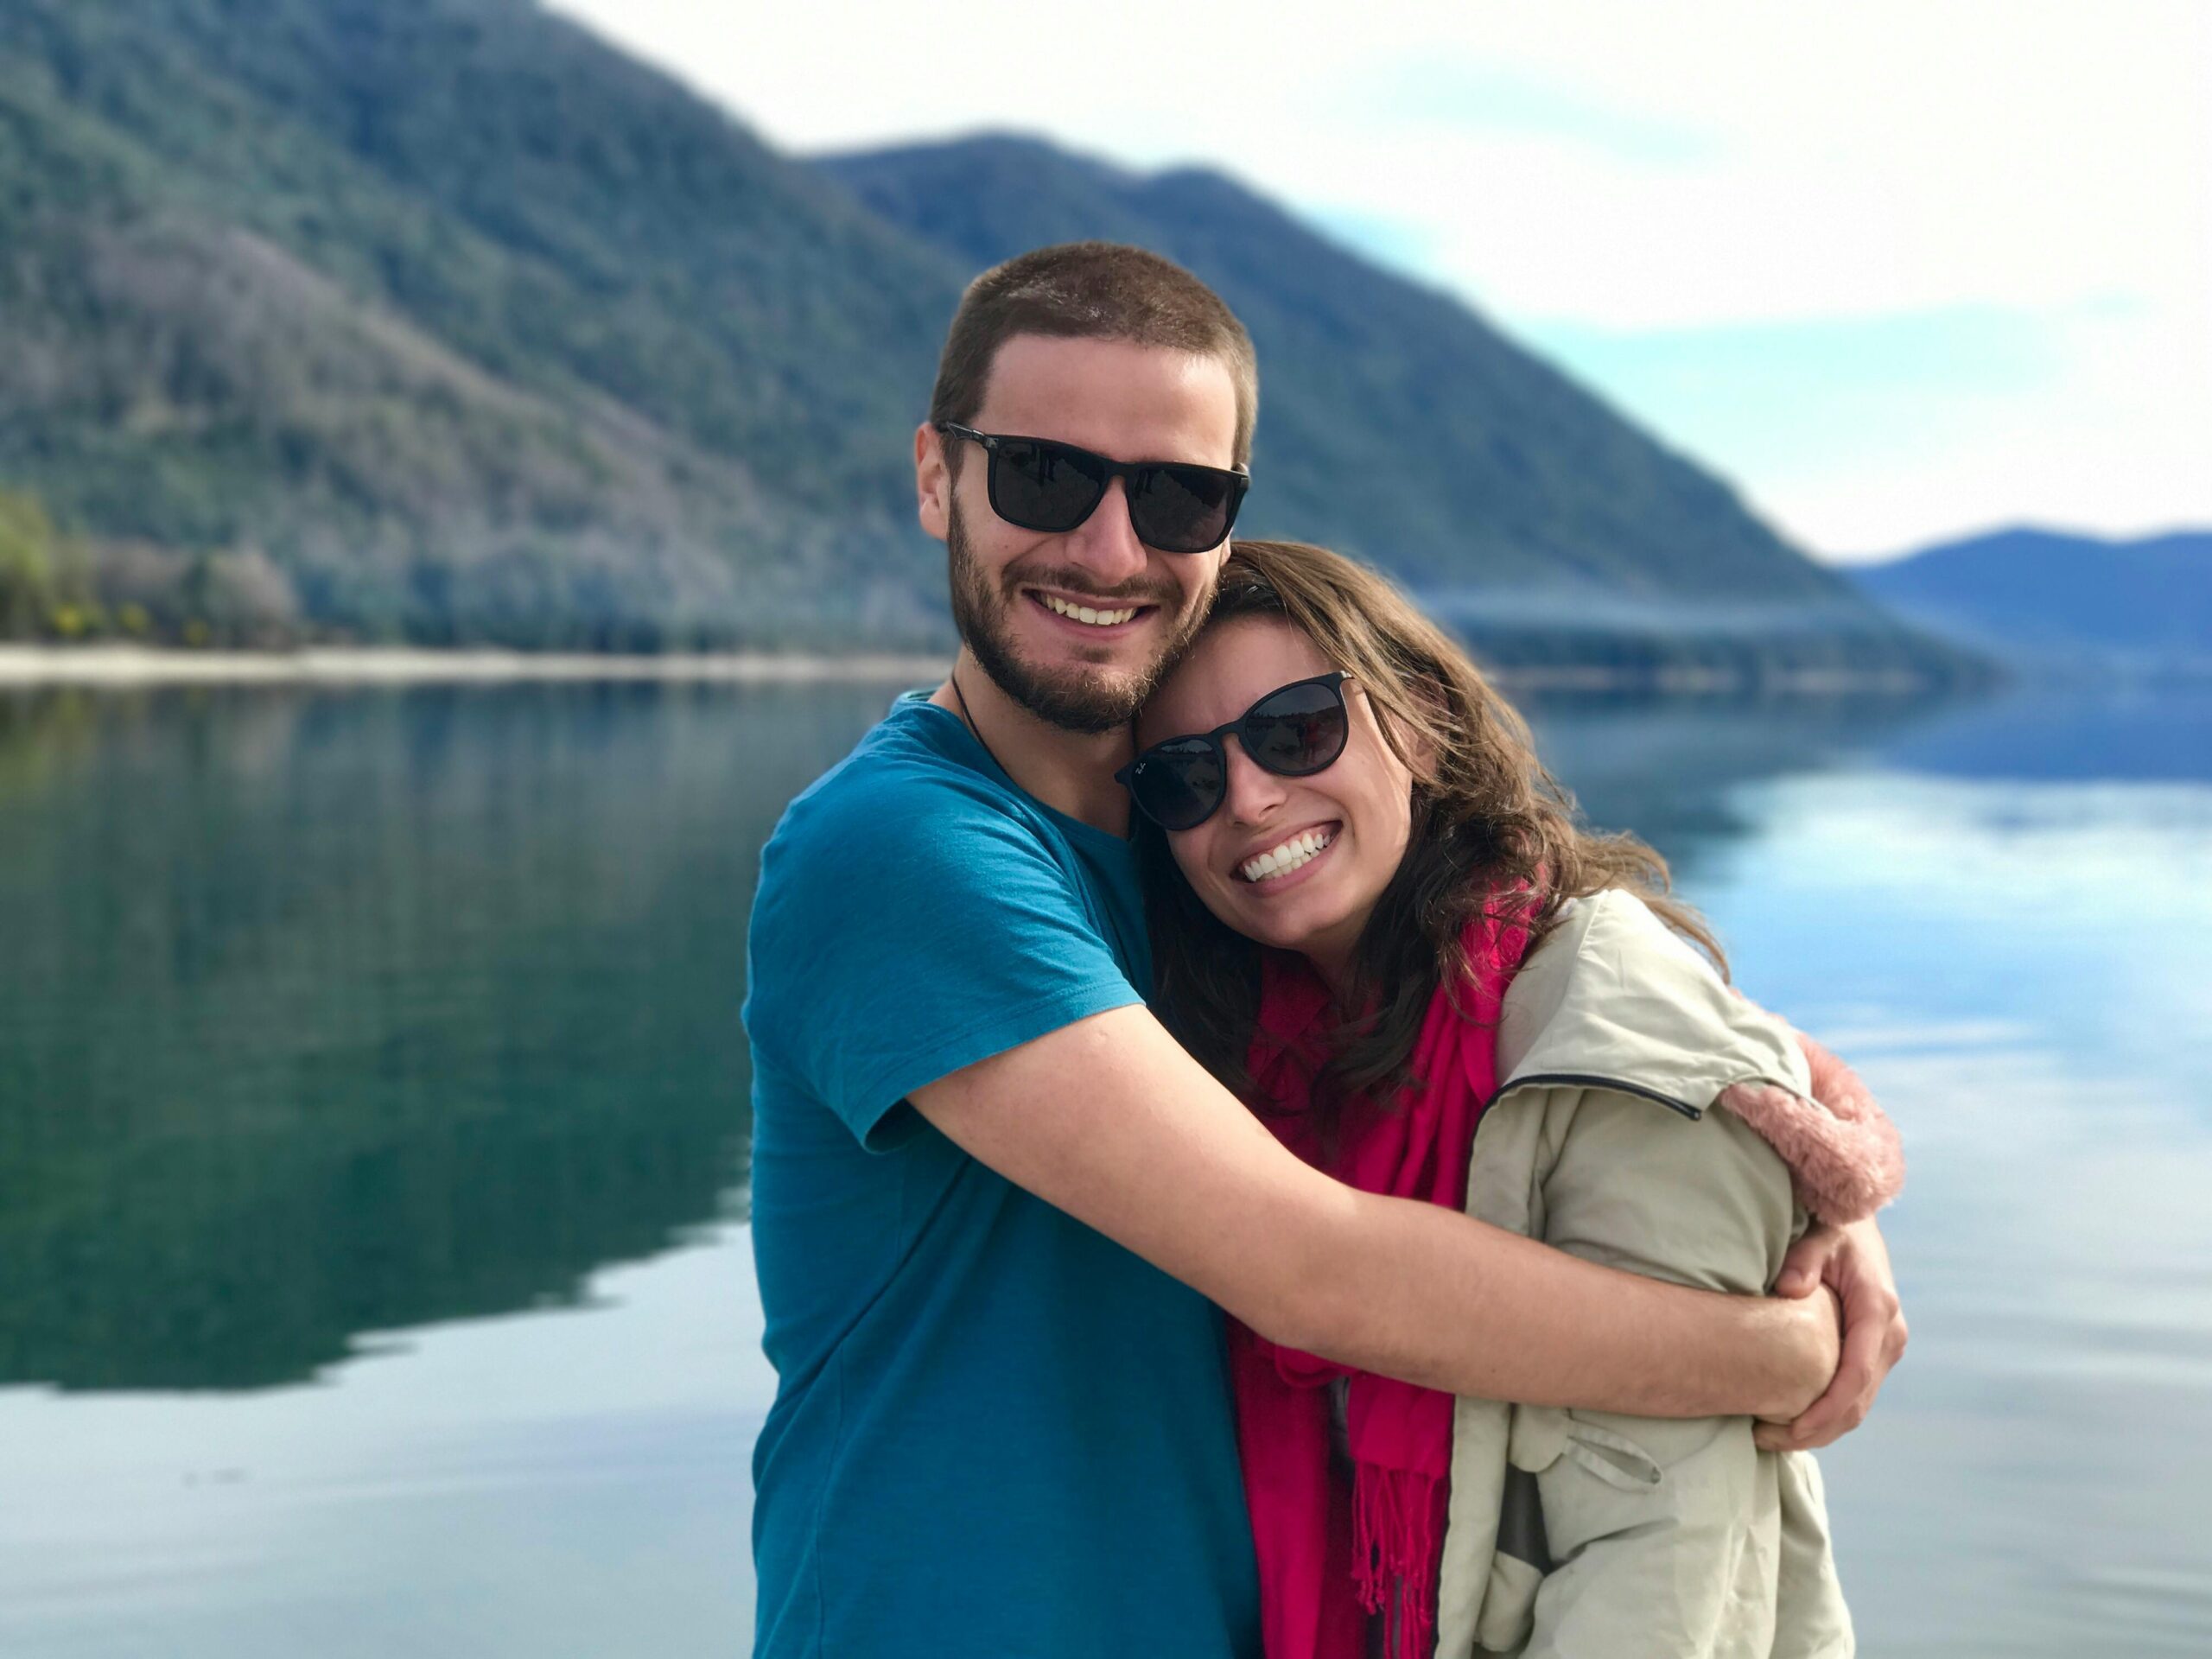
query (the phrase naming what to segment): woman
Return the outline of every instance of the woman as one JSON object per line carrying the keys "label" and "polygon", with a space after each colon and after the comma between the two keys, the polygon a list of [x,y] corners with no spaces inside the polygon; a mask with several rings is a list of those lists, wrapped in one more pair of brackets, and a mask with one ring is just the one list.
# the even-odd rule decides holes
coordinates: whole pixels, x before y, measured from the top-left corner
{"label": "woman", "polygon": [[[1846,1073],[1823,1108],[1796,1034],[1726,988],[1718,946],[1694,914],[1668,897],[1664,862],[1633,837],[1589,834],[1531,750],[1526,728],[1458,649],[1379,577],[1323,549],[1264,541],[1236,544],[1205,632],[1139,716],[1139,755],[1122,776],[1143,816],[1162,1017],[1189,1049],[1304,1156],[1358,1186],[1444,1203],[1612,1265],[1715,1290],[1762,1294],[1808,1217],[1856,1220],[1894,1193],[1903,1172],[1893,1130]],[[1232,1359],[1270,1659],[1442,1654],[1845,1653],[1853,1641],[1830,1560],[1818,1473],[1808,1455],[1758,1452],[1747,1419],[1669,1421],[1449,1397],[1283,1349],[1234,1326]]]}

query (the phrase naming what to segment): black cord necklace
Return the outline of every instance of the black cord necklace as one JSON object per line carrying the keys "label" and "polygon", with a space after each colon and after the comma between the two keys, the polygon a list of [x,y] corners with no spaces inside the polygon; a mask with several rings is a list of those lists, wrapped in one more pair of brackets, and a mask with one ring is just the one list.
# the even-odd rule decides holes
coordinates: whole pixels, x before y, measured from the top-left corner
{"label": "black cord necklace", "polygon": [[957,671],[950,671],[948,677],[964,719],[976,740],[994,764],[1004,773],[1007,770],[984,738],[973,715],[957,677]]}

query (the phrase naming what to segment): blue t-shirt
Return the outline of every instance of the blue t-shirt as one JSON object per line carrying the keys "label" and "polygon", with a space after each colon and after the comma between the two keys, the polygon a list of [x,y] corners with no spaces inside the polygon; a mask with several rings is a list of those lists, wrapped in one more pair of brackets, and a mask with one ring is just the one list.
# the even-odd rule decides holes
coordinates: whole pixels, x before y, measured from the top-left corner
{"label": "blue t-shirt", "polygon": [[765,851],[751,925],[746,1023],[754,1054],[752,1231],[777,1396],[755,1449],[756,1655],[777,1659],[873,1659],[958,1655],[1226,1659],[1258,1653],[1257,1592],[1219,1313],[1202,1296],[965,1155],[905,1103],[910,1090],[1088,1015],[1141,1001],[1150,968],[1130,844],[1046,807],[1013,785],[955,715],[911,695],[788,810]]}

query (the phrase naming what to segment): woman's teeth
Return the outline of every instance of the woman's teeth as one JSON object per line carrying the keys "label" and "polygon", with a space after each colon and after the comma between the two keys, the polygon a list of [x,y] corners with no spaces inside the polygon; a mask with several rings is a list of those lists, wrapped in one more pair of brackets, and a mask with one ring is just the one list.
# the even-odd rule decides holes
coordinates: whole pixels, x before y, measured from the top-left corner
{"label": "woman's teeth", "polygon": [[1138,607],[1103,610],[1077,605],[1051,594],[1041,594],[1041,598],[1047,607],[1059,614],[1088,625],[1097,626],[1112,626],[1130,620],[1137,613]]}
{"label": "woman's teeth", "polygon": [[1239,874],[1249,882],[1255,882],[1301,868],[1333,842],[1334,831],[1308,831],[1248,861],[1239,867]]}

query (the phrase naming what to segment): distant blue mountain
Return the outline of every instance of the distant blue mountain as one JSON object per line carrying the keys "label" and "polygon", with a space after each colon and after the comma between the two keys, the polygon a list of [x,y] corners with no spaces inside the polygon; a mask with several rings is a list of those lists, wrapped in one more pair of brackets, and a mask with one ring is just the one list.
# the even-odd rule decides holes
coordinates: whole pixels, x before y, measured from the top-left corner
{"label": "distant blue mountain", "polygon": [[2004,657],[2152,667],[2212,667],[2212,531],[2189,531],[2119,542],[2023,526],[1949,543],[1851,572],[1869,595],[1927,626]]}

